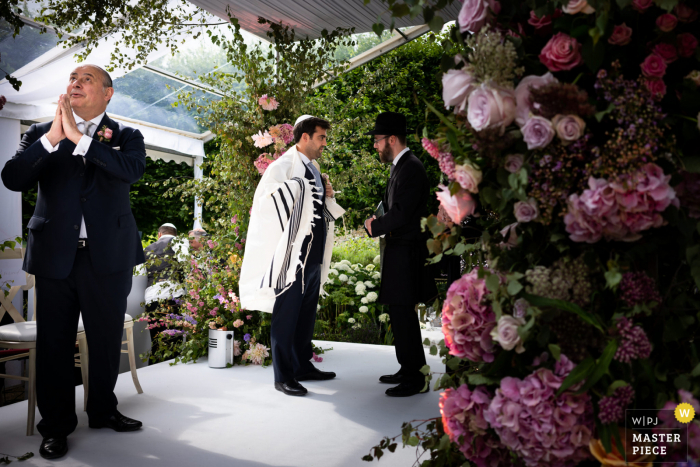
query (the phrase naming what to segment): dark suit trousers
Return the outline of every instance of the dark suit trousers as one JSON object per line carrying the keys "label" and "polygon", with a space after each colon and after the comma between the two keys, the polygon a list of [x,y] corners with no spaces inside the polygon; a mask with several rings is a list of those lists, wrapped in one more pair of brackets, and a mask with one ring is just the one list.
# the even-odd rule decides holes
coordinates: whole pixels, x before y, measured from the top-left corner
{"label": "dark suit trousers", "polygon": [[419,370],[426,364],[425,355],[421,337],[419,319],[414,306],[406,305],[388,305],[388,311],[390,318],[391,327],[394,338],[394,343],[397,359],[401,367],[399,373],[405,376],[410,380],[422,381],[423,377]]}
{"label": "dark suit trousers", "polygon": [[287,382],[314,369],[313,365],[310,361],[313,355],[311,340],[313,335],[320,289],[321,264],[307,264],[304,273],[304,289],[302,294],[302,271],[297,272],[295,280],[291,287],[277,298],[273,309],[271,327],[271,340],[273,364],[275,382]]}
{"label": "dark suit trousers", "polygon": [[52,279],[36,276],[37,305],[37,403],[42,418],[37,427],[43,437],[67,436],[77,427],[77,417],[75,411],[74,360],[77,325],[81,311],[87,339],[89,355],[89,388],[87,412],[91,421],[102,421],[116,411],[117,399],[113,391],[117,380],[121,353],[121,345],[127,297],[131,289],[132,269],[109,275],[97,275],[92,265],[89,249],[78,249],[71,272],[66,279]]}

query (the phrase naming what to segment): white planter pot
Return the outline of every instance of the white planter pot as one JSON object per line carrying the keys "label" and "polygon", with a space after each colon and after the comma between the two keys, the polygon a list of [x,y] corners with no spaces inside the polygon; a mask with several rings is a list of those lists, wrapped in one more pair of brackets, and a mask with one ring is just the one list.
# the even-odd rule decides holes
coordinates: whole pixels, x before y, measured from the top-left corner
{"label": "white planter pot", "polygon": [[208,336],[209,340],[208,347],[208,363],[210,368],[225,368],[229,364],[233,364],[234,358],[234,346],[233,331],[226,331],[210,329]]}

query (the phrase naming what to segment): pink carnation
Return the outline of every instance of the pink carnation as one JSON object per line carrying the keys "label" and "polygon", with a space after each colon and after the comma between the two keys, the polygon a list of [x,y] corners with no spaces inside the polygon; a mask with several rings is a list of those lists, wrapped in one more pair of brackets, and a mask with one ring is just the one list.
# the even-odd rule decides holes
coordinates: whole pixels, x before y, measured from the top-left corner
{"label": "pink carnation", "polygon": [[582,45],[575,39],[561,31],[551,38],[542,50],[539,56],[540,61],[551,71],[555,72],[565,70],[570,70],[583,62],[580,50]]}
{"label": "pink carnation", "polygon": [[483,299],[489,293],[483,280],[478,277],[478,268],[474,270],[457,280],[449,287],[442,311],[442,327],[446,344],[450,349],[449,353],[460,358],[466,359],[476,362],[493,362],[495,349],[490,335],[491,331],[496,325],[495,315],[490,306]]}

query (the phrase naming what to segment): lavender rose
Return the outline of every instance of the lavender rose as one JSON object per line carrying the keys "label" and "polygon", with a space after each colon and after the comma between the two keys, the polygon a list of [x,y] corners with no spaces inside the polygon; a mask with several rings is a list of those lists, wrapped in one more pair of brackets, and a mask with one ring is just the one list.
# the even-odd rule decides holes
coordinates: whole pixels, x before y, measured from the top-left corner
{"label": "lavender rose", "polygon": [[526,201],[519,201],[515,203],[514,208],[514,213],[516,218],[518,222],[523,223],[529,222],[536,219],[539,215],[539,209],[537,203],[534,198],[531,198]]}
{"label": "lavender rose", "polygon": [[524,159],[523,155],[519,154],[511,154],[506,156],[505,163],[505,168],[508,172],[513,173],[517,173],[521,168],[523,164]]}
{"label": "lavender rose", "polygon": [[516,353],[523,353],[525,350],[521,339],[518,333],[518,327],[525,325],[525,320],[522,318],[517,318],[507,315],[503,315],[499,320],[496,328],[491,331],[491,335],[494,341],[499,343],[504,350],[511,350],[515,349]]}
{"label": "lavender rose", "polygon": [[476,33],[486,24],[492,11],[497,14],[500,10],[500,6],[499,2],[492,0],[464,0],[462,7],[458,15],[458,22],[461,32],[465,32]]}
{"label": "lavender rose", "polygon": [[454,106],[454,113],[462,113],[465,111],[468,97],[475,88],[475,78],[470,74],[461,69],[457,70],[453,69],[444,74],[442,78],[443,88],[443,98],[446,108]]}
{"label": "lavender rose", "polygon": [[552,124],[563,145],[567,145],[579,139],[583,134],[586,124],[581,118],[575,115],[565,115],[557,114],[552,120]]}
{"label": "lavender rose", "polygon": [[507,126],[511,124],[515,117],[516,103],[514,91],[505,88],[493,87],[486,84],[483,84],[472,92],[468,100],[467,119],[475,131],[481,131],[488,128],[500,128],[503,133]]}
{"label": "lavender rose", "polygon": [[478,193],[478,186],[482,179],[482,172],[468,164],[463,165],[455,165],[455,178],[462,188],[472,193]]}
{"label": "lavender rose", "polygon": [[594,8],[588,4],[586,0],[570,0],[562,9],[564,13],[572,15],[581,12],[585,14],[590,14],[596,11]]}
{"label": "lavender rose", "polygon": [[555,135],[555,131],[552,126],[551,122],[545,118],[540,116],[534,116],[529,118],[525,124],[521,129],[524,140],[527,144],[529,150],[543,148],[550,144]]}

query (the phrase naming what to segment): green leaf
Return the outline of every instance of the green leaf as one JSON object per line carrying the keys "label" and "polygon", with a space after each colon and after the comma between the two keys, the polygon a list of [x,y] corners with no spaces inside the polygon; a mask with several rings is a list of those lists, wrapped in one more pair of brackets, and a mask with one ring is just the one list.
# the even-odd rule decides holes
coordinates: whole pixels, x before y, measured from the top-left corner
{"label": "green leaf", "polygon": [[617,350],[618,346],[617,340],[610,340],[603,351],[593,370],[582,387],[577,393],[578,394],[585,392],[594,386],[608,371],[611,362]]}
{"label": "green leaf", "polygon": [[559,361],[561,354],[561,349],[559,345],[553,344],[549,344],[548,347],[550,351],[550,352],[557,362],[558,361]]}
{"label": "green leaf", "polygon": [[418,446],[419,442],[419,440],[416,436],[412,436],[407,440],[406,444],[410,445],[411,446]]}
{"label": "green leaf", "polygon": [[515,280],[511,280],[508,284],[507,289],[509,295],[514,296],[518,294],[523,288],[522,284]]}
{"label": "green leaf", "polygon": [[588,357],[585,359],[574,368],[564,380],[556,395],[558,396],[566,390],[573,385],[578,383],[586,378],[593,370],[595,363],[592,357]]}
{"label": "green leaf", "polygon": [[431,105],[428,101],[424,99],[425,104],[447,127],[452,130],[458,134],[463,135],[463,133],[454,126],[452,122],[440,112],[436,110],[434,106]]}
{"label": "green leaf", "polygon": [[604,274],[606,281],[606,287],[610,289],[615,289],[622,279],[622,275],[619,271],[616,270],[612,271],[606,271]]}
{"label": "green leaf", "polygon": [[[602,65],[605,53],[605,41],[600,41],[594,42],[594,38],[589,38],[584,43],[582,49],[582,55],[588,68],[594,73],[598,71]],[[598,28],[593,28],[592,31],[598,32]]]}
{"label": "green leaf", "polygon": [[605,115],[609,114],[615,107],[613,103],[610,103],[606,109],[602,111],[595,113],[595,117],[598,122],[601,122]]}
{"label": "green leaf", "polygon": [[487,289],[493,293],[495,293],[498,289],[500,283],[499,276],[496,274],[491,274],[486,278],[485,282]]}
{"label": "green leaf", "polygon": [[609,387],[607,393],[608,396],[611,396],[617,388],[623,387],[625,386],[629,386],[629,383],[623,380],[615,380]]}
{"label": "green leaf", "polygon": [[692,378],[693,377],[697,377],[700,376],[700,362],[699,364],[695,366],[691,373]]}
{"label": "green leaf", "polygon": [[410,13],[410,9],[407,4],[401,3],[396,3],[392,8],[392,16],[398,18],[408,15]]}
{"label": "green leaf", "polygon": [[381,36],[385,28],[383,24],[381,23],[375,23],[374,25],[373,23],[372,29],[379,38],[381,38]]}
{"label": "green leaf", "polygon": [[655,0],[656,5],[665,10],[670,13],[678,3],[678,0]]}
{"label": "green leaf", "polygon": [[430,366],[426,364],[422,368],[421,366],[420,372],[424,375],[428,375],[430,372]]}
{"label": "green leaf", "polygon": [[479,374],[469,374],[468,377],[469,384],[474,385],[483,385],[496,384],[501,380],[498,378],[493,378],[489,377]]}
{"label": "green leaf", "polygon": [[438,33],[440,32],[444,24],[444,20],[441,16],[437,15],[435,15],[429,22],[428,24],[431,30],[432,31]]}
{"label": "green leaf", "polygon": [[596,316],[590,313],[585,311],[575,304],[567,301],[551,299],[526,293],[522,296],[533,306],[541,308],[545,307],[549,307],[571,312],[576,314],[585,322],[592,325],[602,332],[604,332],[603,327]]}
{"label": "green leaf", "polygon": [[454,370],[453,371],[458,369],[462,361],[460,358],[456,357],[448,357],[446,365],[450,370]]}
{"label": "green leaf", "polygon": [[689,390],[691,386],[691,382],[689,377],[687,374],[683,374],[678,376],[674,379],[674,386],[678,389],[680,389]]}
{"label": "green leaf", "polygon": [[432,344],[429,350],[430,354],[431,355],[437,355],[437,346],[433,345]]}
{"label": "green leaf", "polygon": [[450,441],[449,436],[448,434],[444,434],[441,438],[439,443],[438,450],[444,450],[448,449],[450,445]]}
{"label": "green leaf", "polygon": [[621,10],[625,8],[632,3],[632,0],[616,0],[618,6]]}

